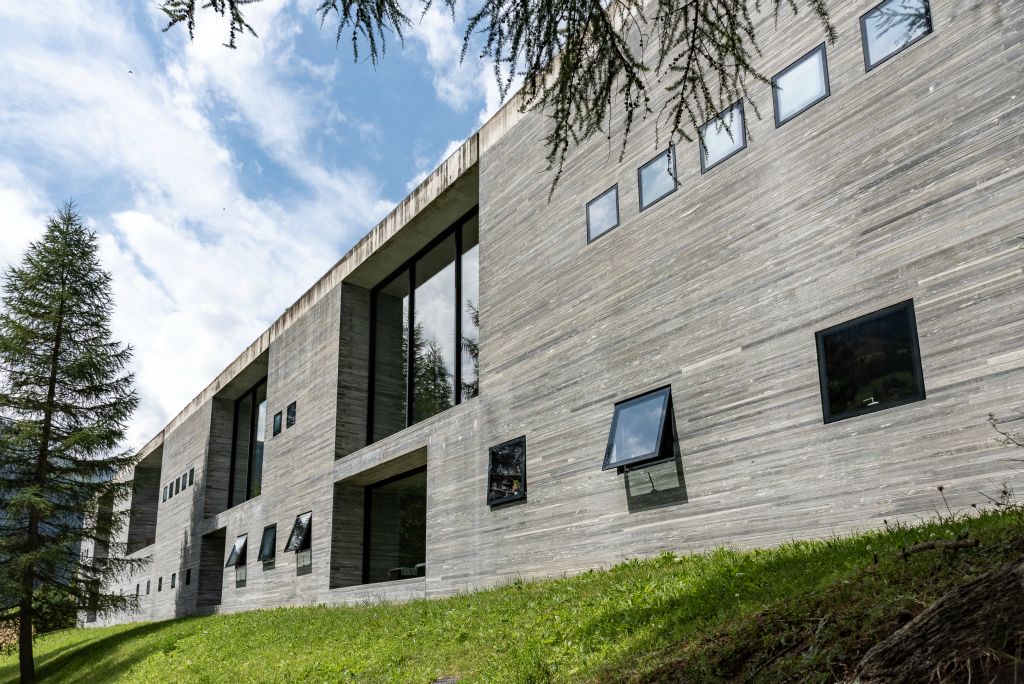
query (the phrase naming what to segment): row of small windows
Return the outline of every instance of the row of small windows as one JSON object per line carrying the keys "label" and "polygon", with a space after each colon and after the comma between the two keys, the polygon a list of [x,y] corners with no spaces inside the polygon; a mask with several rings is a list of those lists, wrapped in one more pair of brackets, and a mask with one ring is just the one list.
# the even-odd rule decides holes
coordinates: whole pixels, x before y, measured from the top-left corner
{"label": "row of small windows", "polygon": [[[931,12],[928,0],[885,0],[860,18],[865,67],[869,71],[932,32]],[[772,82],[775,123],[778,128],[831,95],[825,43],[823,43],[775,75]],[[719,114],[699,128],[699,155],[701,174],[705,173],[745,149],[747,143],[744,108],[741,100]],[[676,190],[678,183],[674,145],[638,168],[639,210],[643,211]],[[590,243],[618,226],[620,221],[617,183],[586,204],[587,238]]]}
{"label": "row of small windows", "polygon": [[[192,572],[191,567],[185,570],[184,583],[187,586],[191,584]],[[177,581],[177,573],[171,573],[170,578],[170,588],[175,588]],[[145,584],[145,594],[149,596],[151,589],[151,581],[147,580]],[[157,589],[158,592],[162,591],[163,583],[163,578],[162,576],[158,578]],[[137,582],[135,593],[136,598],[140,596],[141,584]]]}
{"label": "row of small windows", "polygon": [[172,482],[163,487],[162,496],[162,502],[165,502],[194,484],[194,468],[190,468],[188,472],[178,477]]}
{"label": "row of small windows", "polygon": [[[312,511],[297,515],[284,550],[284,552],[296,552],[296,568],[301,571],[311,566],[311,523]],[[224,568],[234,567],[236,587],[244,587],[247,576],[247,533],[238,536],[231,547]],[[271,524],[263,528],[257,559],[264,564],[264,570],[271,569],[276,558],[277,524]]]}

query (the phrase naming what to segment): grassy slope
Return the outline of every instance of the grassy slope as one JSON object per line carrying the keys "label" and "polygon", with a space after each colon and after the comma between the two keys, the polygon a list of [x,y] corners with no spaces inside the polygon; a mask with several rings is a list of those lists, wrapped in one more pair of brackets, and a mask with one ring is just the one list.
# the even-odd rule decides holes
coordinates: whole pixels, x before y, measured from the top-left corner
{"label": "grassy slope", "polygon": [[[428,682],[441,675],[457,675],[461,682],[694,681],[828,681],[847,672],[871,644],[891,633],[951,587],[1020,554],[1024,537],[1024,513],[1011,511],[876,532],[850,538],[791,543],[779,548],[741,553],[727,550],[681,557],[667,555],[556,581],[512,584],[501,588],[442,600],[347,608],[294,608],[56,633],[37,640],[37,669],[44,682],[138,681],[215,682],[246,681],[283,682],[309,681]],[[952,538],[969,534],[982,542],[978,550],[924,552],[901,559],[900,548],[933,537]],[[0,681],[14,680],[17,673],[16,657],[0,656]]]}

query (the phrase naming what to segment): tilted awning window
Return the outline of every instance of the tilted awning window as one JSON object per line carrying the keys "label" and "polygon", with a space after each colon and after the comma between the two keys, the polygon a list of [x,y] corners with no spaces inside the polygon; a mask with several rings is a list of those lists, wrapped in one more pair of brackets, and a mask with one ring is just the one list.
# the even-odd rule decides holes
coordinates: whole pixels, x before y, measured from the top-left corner
{"label": "tilted awning window", "polygon": [[247,533],[236,538],[236,539],[227,560],[225,567],[230,567],[246,564],[246,551]]}
{"label": "tilted awning window", "polygon": [[264,562],[274,560],[276,553],[276,533],[277,529],[276,524],[265,527],[263,531],[260,547],[258,555],[258,560]]}
{"label": "tilted awning window", "polygon": [[312,512],[310,511],[297,516],[285,548],[285,552],[307,550],[310,545],[310,533]]}
{"label": "tilted awning window", "polygon": [[675,433],[672,414],[671,387],[665,387],[618,403],[615,407],[603,466],[604,470],[669,459],[674,456]]}

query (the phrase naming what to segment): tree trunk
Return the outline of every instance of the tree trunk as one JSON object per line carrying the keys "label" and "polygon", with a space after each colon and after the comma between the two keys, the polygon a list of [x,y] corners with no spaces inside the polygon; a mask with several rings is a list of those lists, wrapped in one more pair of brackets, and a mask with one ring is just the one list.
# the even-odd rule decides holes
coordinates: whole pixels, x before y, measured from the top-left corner
{"label": "tree trunk", "polygon": [[35,680],[32,633],[33,629],[33,611],[32,600],[33,572],[29,569],[23,573],[22,584],[22,594],[19,613],[19,659],[21,684],[34,684]]}
{"label": "tree trunk", "polygon": [[1017,560],[988,572],[968,583],[952,590],[899,630],[870,649],[858,665],[855,680],[866,684],[964,681],[1009,682],[1024,680],[1024,665],[1020,661],[1024,635],[1024,560]]}

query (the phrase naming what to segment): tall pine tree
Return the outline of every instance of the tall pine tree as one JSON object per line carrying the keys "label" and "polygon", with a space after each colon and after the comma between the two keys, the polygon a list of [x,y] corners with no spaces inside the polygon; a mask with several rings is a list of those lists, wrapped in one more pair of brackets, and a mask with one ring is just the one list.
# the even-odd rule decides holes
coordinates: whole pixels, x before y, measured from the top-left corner
{"label": "tall pine tree", "polygon": [[[50,218],[43,237],[29,246],[20,264],[10,267],[3,276],[0,315],[0,421],[7,435],[0,450],[0,508],[6,513],[0,523],[0,609],[18,609],[21,682],[35,681],[32,647],[34,588],[47,586],[74,599],[82,609],[101,614],[134,607],[135,597],[104,593],[105,582],[138,570],[145,561],[126,559],[124,544],[112,543],[126,523],[127,512],[117,505],[130,497],[132,482],[114,478],[120,472],[130,471],[137,459],[132,453],[119,451],[125,428],[138,403],[133,376],[127,369],[132,349],[112,339],[109,323],[113,307],[110,275],[100,267],[97,236],[85,227],[73,204],[68,202]],[[94,548],[90,558],[78,558],[83,542]]]}

